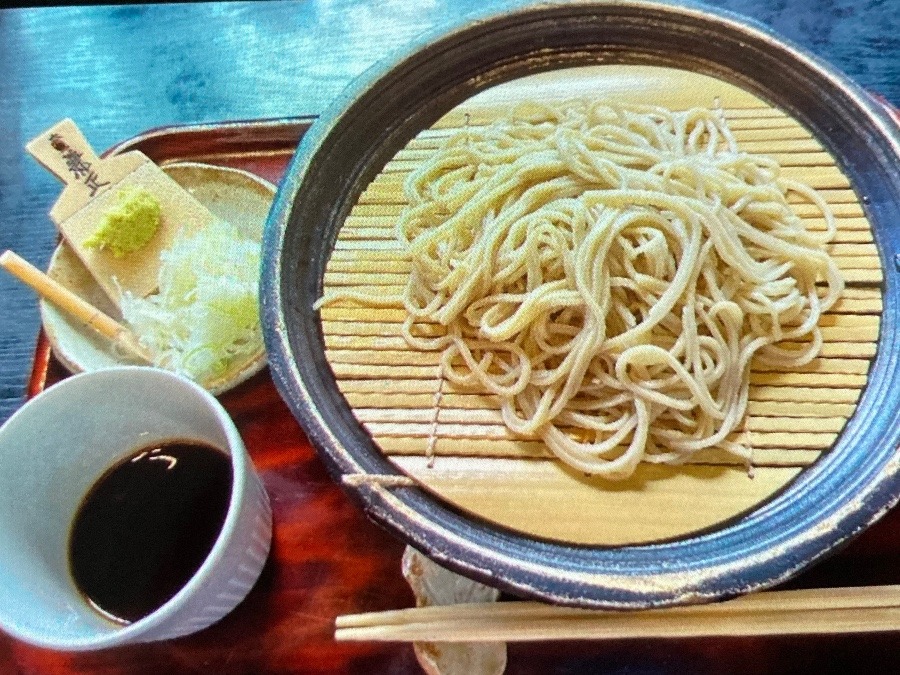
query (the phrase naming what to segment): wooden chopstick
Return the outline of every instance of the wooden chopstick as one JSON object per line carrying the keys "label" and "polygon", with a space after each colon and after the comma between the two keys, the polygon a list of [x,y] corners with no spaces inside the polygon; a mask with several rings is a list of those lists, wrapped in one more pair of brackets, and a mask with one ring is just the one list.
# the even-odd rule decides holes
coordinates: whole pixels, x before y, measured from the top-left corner
{"label": "wooden chopstick", "polygon": [[900,586],[859,587],[761,592],[718,603],[635,611],[610,611],[569,608],[531,602],[478,603],[416,608],[340,616],[336,620],[335,639],[341,641],[406,641],[457,642],[562,640],[742,636],[844,633],[900,630]]}
{"label": "wooden chopstick", "polygon": [[134,333],[32,265],[12,251],[8,250],[0,254],[0,266],[32,288],[41,296],[108,339],[129,354],[151,364],[153,358],[144,347],[140,345]]}

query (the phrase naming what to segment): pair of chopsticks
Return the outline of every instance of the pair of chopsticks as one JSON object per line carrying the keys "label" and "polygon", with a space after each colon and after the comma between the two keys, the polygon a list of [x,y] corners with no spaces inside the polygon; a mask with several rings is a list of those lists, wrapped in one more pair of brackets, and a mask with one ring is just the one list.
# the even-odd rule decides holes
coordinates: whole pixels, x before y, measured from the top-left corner
{"label": "pair of chopsticks", "polygon": [[0,253],[0,266],[32,288],[41,296],[110,340],[113,344],[127,353],[151,364],[153,358],[139,342],[133,332],[75,294],[10,250]]}
{"label": "pair of chopsticks", "polygon": [[528,602],[476,603],[426,607],[340,616],[336,620],[335,639],[341,641],[510,642],[517,641],[708,637],[847,633],[900,630],[900,585],[759,592],[719,603],[634,611],[585,610]]}

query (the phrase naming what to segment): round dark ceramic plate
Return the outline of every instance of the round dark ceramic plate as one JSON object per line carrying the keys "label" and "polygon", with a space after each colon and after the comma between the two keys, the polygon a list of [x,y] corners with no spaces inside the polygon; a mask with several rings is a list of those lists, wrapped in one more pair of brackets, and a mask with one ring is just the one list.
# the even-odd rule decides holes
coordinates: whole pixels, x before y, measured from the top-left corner
{"label": "round dark ceramic plate", "polygon": [[892,384],[900,379],[897,333],[898,299],[895,260],[900,244],[900,130],[878,102],[831,67],[758,26],[705,7],[638,2],[546,3],[474,19],[446,32],[422,39],[407,53],[371,69],[335,101],[304,138],[282,184],[265,232],[262,305],[270,363],[278,388],[336,478],[349,473],[393,474],[398,472],[373,443],[338,390],[325,353],[320,321],[312,306],[322,293],[324,271],[340,226],[366,186],[409,140],[457,104],[490,86],[532,73],[588,64],[646,64],[686,69],[731,82],[786,112],[802,124],[835,156],[863,203],[885,271],[881,333],[866,391],[833,448],[785,489],[757,509],[716,529],[673,541],[621,547],[575,546],[537,540],[467,516],[417,487],[353,487],[349,492],[373,519],[441,563],[461,573],[518,594],[557,603],[606,608],[639,608],[721,599],[781,582],[848,540],[885,513],[900,497],[898,442],[900,430],[900,396],[891,395]]}

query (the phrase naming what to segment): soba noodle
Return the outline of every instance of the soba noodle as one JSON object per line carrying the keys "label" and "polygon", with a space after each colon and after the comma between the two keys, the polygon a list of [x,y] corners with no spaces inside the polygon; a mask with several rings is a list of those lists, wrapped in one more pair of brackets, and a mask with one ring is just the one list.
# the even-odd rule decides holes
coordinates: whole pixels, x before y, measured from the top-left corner
{"label": "soba noodle", "polygon": [[[408,249],[413,268],[401,300],[408,313],[402,332],[412,348],[440,351],[443,376],[458,387],[495,393],[507,428],[523,438],[541,438],[559,459],[584,472],[620,479],[631,475],[639,461],[680,463],[701,449],[718,447],[748,460],[750,450],[734,439],[747,410],[751,363],[790,369],[807,363],[818,354],[823,339],[817,321],[842,292],[843,281],[824,245],[834,235],[835,221],[823,199],[810,188],[783,177],[775,160],[741,152],[720,110],[698,109],[677,113],[655,107],[613,107],[599,103],[571,102],[559,107],[530,104],[518,108],[510,119],[456,133],[410,175],[405,187],[408,204],[397,223],[397,237]],[[825,231],[811,231],[787,202],[791,193],[815,205],[824,215]],[[437,337],[426,337],[416,326],[435,322],[447,328]]]}

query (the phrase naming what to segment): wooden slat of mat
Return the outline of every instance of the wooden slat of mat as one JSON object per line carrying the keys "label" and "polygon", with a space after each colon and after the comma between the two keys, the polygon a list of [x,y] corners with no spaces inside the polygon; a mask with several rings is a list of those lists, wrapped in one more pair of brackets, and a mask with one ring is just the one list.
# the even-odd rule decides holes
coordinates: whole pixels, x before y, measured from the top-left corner
{"label": "wooden slat of mat", "polygon": [[[433,421],[434,410],[420,410],[377,408],[356,409],[357,417],[375,437],[416,437],[428,439],[435,435],[440,438],[513,440],[515,436],[503,425],[496,410],[466,411],[463,415],[453,411],[438,410],[438,422]],[[728,438],[733,441],[744,443],[752,447],[807,448],[819,448],[831,445],[846,422],[846,418],[789,418],[785,421],[775,418],[760,417],[746,420],[746,429],[732,433]],[[503,453],[498,450],[493,456],[502,457]]]}
{"label": "wooden slat of mat", "polygon": [[[349,277],[345,272],[326,272],[325,283],[334,288],[360,286],[364,288],[378,288],[378,293],[383,296],[397,296],[402,292],[403,286],[393,268],[382,268],[378,272],[369,274],[361,273],[354,278]],[[844,280],[849,286],[878,286],[883,280],[883,273],[879,264],[876,268],[876,260],[869,259],[863,262],[859,259],[835,257]]]}
{"label": "wooden slat of mat", "polygon": [[725,108],[755,108],[765,105],[760,99],[751,93],[712,77],[683,70],[647,65],[597,65],[568,68],[539,73],[504,83],[481,92],[467,101],[465,106],[449,111],[442,119],[451,121],[456,114],[476,112],[481,109],[508,105],[515,102],[533,100],[546,101],[563,101],[578,96],[620,102],[665,105],[673,109],[695,105],[712,106],[718,104]]}
{"label": "wooden slat of mat", "polygon": [[[823,387],[863,387],[868,379],[864,374],[781,372],[764,372],[752,371],[750,377],[751,384],[810,388]],[[398,364],[385,365],[377,364],[363,364],[332,362],[331,366],[336,377],[340,379],[380,378],[389,379],[430,379],[434,374],[436,367]]]}
{"label": "wooden slat of mat", "polygon": [[[395,219],[400,215],[404,205],[397,203],[370,203],[364,192],[358,204],[353,207],[350,217],[389,217]],[[863,229],[872,231],[859,204],[833,204],[832,209],[833,213],[841,221],[839,226],[843,229]],[[792,208],[798,216],[808,221],[806,226],[812,229],[822,229],[824,225],[821,215],[816,207],[810,204],[797,204]]]}
{"label": "wooden slat of mat", "polygon": [[[802,181],[814,189],[847,188],[850,184],[846,177],[834,171],[834,167],[824,163],[826,159],[823,153],[799,153],[786,159],[787,163],[781,167],[781,175],[785,178]],[[419,166],[420,160],[393,160],[380,175],[388,177],[396,173],[408,173]],[[766,155],[774,158],[779,155]]]}
{"label": "wooden slat of mat", "polygon": [[[379,443],[382,449],[391,456],[426,456],[430,445],[432,453],[431,462],[436,465],[446,457],[460,457],[514,459],[553,460],[553,456],[541,441],[519,439],[470,437],[462,438],[438,437],[433,444],[429,438],[420,436],[380,436]],[[754,447],[752,451],[752,462],[755,470],[760,468],[786,466],[805,467],[820,457],[823,452],[820,447],[780,447],[776,445],[772,447]],[[746,460],[719,449],[712,448],[695,453],[684,465],[697,465],[704,464],[737,467],[747,471]]]}
{"label": "wooden slat of mat", "polygon": [[[384,296],[401,294],[405,282],[405,275],[396,273],[396,267],[392,266],[388,268],[383,268],[373,273],[360,273],[352,276],[348,273],[335,271],[327,271],[324,277],[325,284],[329,287],[347,287],[378,288],[378,293]],[[850,285],[879,285],[883,280],[883,274],[882,269],[877,258],[864,258],[842,257],[835,256],[835,261],[845,282]]]}
{"label": "wooden slat of mat", "polygon": [[[409,273],[411,262],[393,239],[391,231],[386,229],[369,232],[350,233],[344,241],[344,245],[334,251],[333,261],[328,267],[328,274],[332,275],[333,281],[328,283],[339,283],[340,274],[349,273],[383,272],[403,276]],[[826,250],[833,256],[840,269],[874,269],[879,273],[872,275],[873,283],[881,282],[881,261],[875,245],[866,246],[866,242],[849,242],[848,244],[832,243],[826,246]],[[364,243],[365,247],[348,245],[348,241]],[[361,239],[365,234],[369,234],[369,238]]]}
{"label": "wooden slat of mat", "polygon": [[[395,455],[392,461],[450,503],[463,504],[467,510],[495,522],[515,524],[525,532],[536,536],[583,543],[613,545],[653,541],[712,526],[750,508],[791,481],[801,469],[795,467],[769,467],[755,471],[752,477],[739,467],[700,465],[674,467],[642,464],[630,479],[614,484],[577,473],[555,461],[453,457],[443,457],[431,466],[425,457]],[[554,518],[553,512],[566,513],[566,518]],[[623,498],[629,494],[640,494],[640,499]]]}
{"label": "wooden slat of mat", "polygon": [[[339,261],[343,255],[358,256],[365,255],[360,253],[345,254],[344,251],[370,251],[373,259],[381,256],[387,259],[395,259],[397,253],[385,253],[384,249],[374,250],[366,246],[365,242],[382,241],[390,241],[393,245],[395,238],[395,227],[398,216],[367,216],[351,215],[345,222],[337,248],[332,254],[332,261]],[[843,218],[839,223],[840,227],[829,245],[832,254],[836,254],[842,244],[873,243],[872,235],[864,218],[856,219]],[[810,229],[820,230],[824,228],[824,224],[817,221],[811,221],[806,223]],[[361,243],[354,246],[348,246],[347,242]],[[399,250],[394,244],[389,250]],[[857,227],[857,220],[862,224]]]}
{"label": "wooden slat of mat", "polygon": [[[802,180],[816,189],[832,208],[836,215],[842,215],[853,218],[859,205],[855,193],[847,187],[843,178],[829,174],[820,167],[796,167],[792,170],[783,172],[785,177],[795,180]],[[405,171],[388,174],[382,174],[373,182],[360,199],[359,204],[406,205],[403,186],[410,173]],[[789,192],[787,201],[794,206],[795,212],[802,217],[810,217],[820,220],[820,212],[817,208],[798,195]]]}
{"label": "wooden slat of mat", "polygon": [[[748,415],[764,417],[804,418],[849,417],[855,410],[854,403],[824,401],[820,402],[804,400],[790,403],[753,400],[748,403]],[[349,386],[344,392],[345,398],[355,408],[377,409],[384,406],[419,411],[432,407],[434,403],[433,393],[380,391],[352,391]],[[499,403],[493,395],[468,392],[462,393],[443,393],[441,401],[441,411],[453,411],[468,418],[466,411],[474,410],[479,411],[484,410],[495,413]]]}
{"label": "wooden slat of mat", "polygon": [[[724,115],[730,129],[735,134],[747,134],[746,141],[806,139],[813,140],[821,147],[819,143],[805,127],[780,111],[774,111],[770,108],[756,107],[744,109],[724,108]],[[494,107],[483,109],[480,117],[470,116],[467,121],[464,116],[448,116],[439,121],[435,127],[421,131],[407,144],[407,149],[417,149],[420,144],[436,144],[463,129],[476,129],[486,126],[490,119],[494,119],[499,115],[508,115],[510,108]]]}
{"label": "wooden slat of mat", "polygon": [[[406,310],[400,307],[361,307],[348,300],[327,305],[320,310],[321,316],[324,322],[339,321],[344,321],[364,323],[372,322],[382,324],[398,324],[397,330],[406,317]],[[880,323],[878,315],[850,316],[829,312],[822,315],[818,325],[823,328],[832,327],[877,329]],[[432,333],[437,330],[438,323],[423,323]]]}
{"label": "wooden slat of mat", "polygon": [[[407,273],[412,263],[402,251],[355,249],[338,249],[333,252],[328,268],[330,272],[352,272],[393,271]],[[877,247],[872,242],[851,242],[847,243],[830,243],[825,247],[834,258],[855,258],[879,261]],[[393,228],[381,228],[351,227],[346,234],[346,238],[368,241],[379,239],[393,241],[394,233]],[[871,266],[867,261],[864,266]]]}
{"label": "wooden slat of mat", "polygon": [[[355,206],[345,222],[345,228],[349,230],[356,230],[362,228],[382,228],[391,230],[392,236],[403,207],[399,204],[379,204],[373,205],[363,204]],[[871,230],[867,219],[862,215],[851,216],[846,214],[842,216],[836,215],[836,228],[835,237],[832,243],[839,243],[843,241],[850,243],[857,241],[872,242]],[[819,213],[815,212],[803,217],[805,227],[813,231],[820,231],[825,229],[825,220]],[[863,232],[868,236],[864,239],[842,239],[851,234],[855,237],[859,236],[856,232]],[[348,232],[348,238],[354,235]]]}
{"label": "wooden slat of mat", "polygon": [[[387,334],[399,334],[400,326],[406,316],[405,310],[399,307],[370,307],[362,308],[349,303],[324,306],[320,311],[324,325],[349,323],[349,326],[335,325],[336,334],[353,334],[347,332],[354,325],[360,325],[361,335],[369,334],[363,326],[368,323],[386,326]],[[854,340],[850,336],[855,334],[862,335],[866,340],[876,338],[881,319],[876,315],[847,315],[828,312],[820,317],[819,325],[823,330],[823,334],[837,340]],[[421,328],[424,334],[433,335],[439,334],[441,330],[438,323],[421,323]],[[841,327],[841,331],[829,331],[828,328]],[[384,293],[378,293],[384,298]]]}
{"label": "wooden slat of mat", "polygon": [[[375,437],[418,437],[427,439],[434,435],[442,438],[467,439],[510,439],[515,438],[499,419],[488,422],[478,422],[479,418],[492,418],[497,411],[468,411],[467,415],[458,416],[451,413],[451,419],[466,419],[458,422],[442,420],[445,411],[439,410],[438,423],[429,420],[433,415],[433,410],[380,409],[357,409],[357,417]],[[791,418],[777,427],[772,418],[759,418],[767,421],[748,420],[745,431],[734,432],[727,438],[754,447],[819,448],[824,444],[831,445],[846,422],[844,418],[820,418],[821,430],[815,430],[813,421],[803,418]]]}
{"label": "wooden slat of mat", "polygon": [[[351,300],[337,300],[321,308],[320,312],[323,321],[338,321],[390,323],[401,324],[406,318],[406,310],[399,306],[393,307],[362,307]],[[869,287],[845,289],[844,303],[870,302],[873,307],[871,315],[856,316],[843,316],[842,312],[829,311],[822,315],[819,326],[876,327],[880,324],[878,316],[881,311],[881,293],[879,289]],[[382,300],[386,297],[384,293],[380,293]],[[347,278],[335,275],[331,278]],[[436,325],[428,322],[421,325]],[[403,288],[398,284],[396,288]]]}
{"label": "wooden slat of mat", "polygon": [[[407,349],[362,351],[352,348],[348,349],[334,349],[329,360],[333,365],[340,364],[407,366],[423,367],[436,369],[440,362],[440,353],[431,351],[414,351]],[[819,357],[809,363],[792,369],[796,373],[805,373],[866,375],[870,364],[869,358],[825,358]],[[764,364],[757,364],[754,369],[757,373],[780,372],[777,368]]]}
{"label": "wooden slat of mat", "polygon": [[[808,136],[808,132],[799,127],[779,129],[750,129],[736,132],[735,137],[739,150],[747,153],[775,159],[785,171],[801,167],[831,169],[835,167],[830,155],[819,142]],[[383,169],[382,176],[389,177],[400,171],[409,171],[416,168],[436,151],[453,133],[448,133],[445,137],[416,139],[408,146],[396,154]],[[764,138],[767,136],[775,136],[775,138]]]}
{"label": "wooden slat of mat", "polygon": [[[775,417],[761,415],[757,413],[748,415],[745,426],[750,433],[793,433],[831,434],[840,432],[847,420],[846,416],[833,417],[820,414],[814,420],[808,417],[780,415]],[[386,407],[397,402],[383,400],[374,407],[356,407],[358,419],[367,424],[397,424],[401,433],[405,430],[412,430],[428,437],[432,432],[430,427],[434,422],[433,400],[420,408]],[[474,428],[477,434],[485,433],[493,437],[509,435],[498,408],[452,408],[442,400],[436,421],[440,425],[452,425],[454,429]],[[784,446],[808,447],[795,439],[787,439]],[[782,405],[786,408],[791,408],[786,404]]]}
{"label": "wooden slat of mat", "polygon": [[[732,133],[747,130],[778,129],[790,129],[794,138],[812,137],[807,130],[785,114],[770,108],[756,106],[742,109],[725,107],[723,111]],[[418,134],[415,139],[425,141],[444,138],[467,126],[474,128],[485,125],[501,114],[508,114],[511,108],[500,106],[490,106],[470,111],[467,118],[464,114],[446,116],[437,122],[435,126]],[[671,106],[675,111],[688,109],[691,105]]]}
{"label": "wooden slat of mat", "polygon": [[[399,336],[399,325],[350,321],[328,321],[323,323],[323,329],[326,334],[333,335],[385,336]],[[826,342],[876,342],[878,335],[878,323],[868,325],[823,327],[821,331]],[[425,323],[421,328],[422,335],[437,335],[436,327]],[[839,315],[848,317],[857,315]],[[877,317],[873,317],[877,322]]]}
{"label": "wooden slat of mat", "polygon": [[[553,458],[542,441],[516,439],[460,439],[441,437],[434,444],[432,461],[435,465],[445,457],[489,457],[509,459],[525,459],[542,460]],[[752,462],[756,468],[789,466],[806,467],[821,456],[822,452],[819,448],[771,448],[753,448]],[[390,455],[407,456],[416,455],[424,457],[430,440],[422,437],[388,437],[380,439],[381,448]],[[741,468],[746,473],[747,461],[718,449],[708,449],[696,452],[686,464],[691,465],[707,464]],[[502,454],[497,454],[498,446],[502,448]]]}
{"label": "wooden slat of mat", "polygon": [[[805,152],[793,154],[784,153],[765,156],[783,160],[781,175],[785,178],[801,181],[818,190],[848,190],[851,183],[827,161],[830,157],[826,152],[816,153]],[[386,204],[398,204],[403,196],[403,184],[409,174],[422,163],[420,159],[401,160],[393,159],[384,169],[372,186],[371,191],[361,197],[360,204],[378,203],[379,199],[387,199]]]}
{"label": "wooden slat of mat", "polygon": [[[808,387],[800,386],[788,387],[769,384],[751,385],[749,395],[751,401],[795,402],[812,403],[822,402],[835,403],[856,403],[862,390],[855,387]],[[348,379],[338,384],[343,393],[377,393],[384,396],[391,396],[395,394],[414,394],[427,393],[432,396],[437,390],[440,383],[436,371],[433,378],[409,379],[394,378],[387,384],[379,378],[363,379]],[[445,392],[468,393],[457,389],[453,384],[445,382],[442,388]]]}
{"label": "wooden slat of mat", "polygon": [[[408,349],[408,345],[400,335],[380,335],[326,334],[324,337],[326,349],[335,351],[340,350],[372,351],[387,350],[401,350]],[[859,342],[848,341],[823,343],[820,358],[836,357],[841,358],[850,358],[855,357],[871,359],[875,355],[876,347],[874,341]]]}
{"label": "wooden slat of mat", "polygon": [[[325,280],[326,285],[344,285],[348,283],[358,283],[378,285],[404,285],[411,268],[411,261],[403,257],[385,258],[381,256],[370,256],[356,255],[350,264],[342,264],[340,257],[336,258],[334,265],[329,265]],[[874,246],[870,249],[831,245],[832,256],[840,270],[872,270],[871,277],[874,283],[880,282],[882,277],[880,259]]]}

